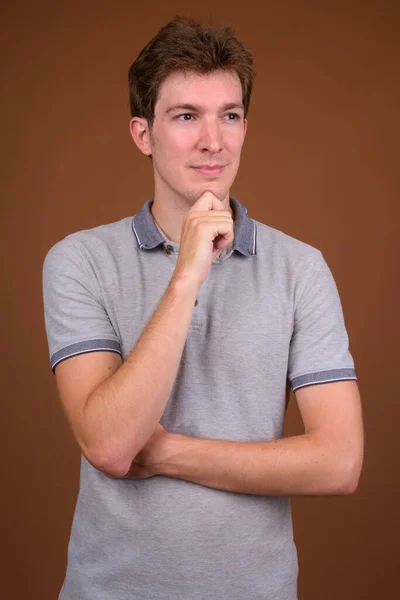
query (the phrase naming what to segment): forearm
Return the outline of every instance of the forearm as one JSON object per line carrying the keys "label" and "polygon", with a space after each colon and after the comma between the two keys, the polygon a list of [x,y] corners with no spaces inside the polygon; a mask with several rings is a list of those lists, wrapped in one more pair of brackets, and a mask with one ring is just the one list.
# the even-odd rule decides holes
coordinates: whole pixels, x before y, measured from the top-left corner
{"label": "forearm", "polygon": [[110,474],[118,476],[127,472],[134,457],[148,441],[160,420],[171,392],[176,376],[191,320],[197,291],[193,284],[186,284],[182,280],[172,279],[153,316],[148,323],[134,348],[124,363],[117,369],[113,375],[99,386],[89,399],[85,408],[85,425],[87,430],[91,432],[93,447],[97,448],[95,454],[101,464],[100,468]]}
{"label": "forearm", "polygon": [[274,496],[311,495],[339,495],[347,493],[351,486],[349,479],[340,459],[335,454],[334,448],[329,448],[316,438],[306,434],[264,442],[236,442],[220,440],[192,438],[179,434],[171,434],[169,446],[162,462],[156,468],[155,473],[198,483],[211,488],[241,493]]}

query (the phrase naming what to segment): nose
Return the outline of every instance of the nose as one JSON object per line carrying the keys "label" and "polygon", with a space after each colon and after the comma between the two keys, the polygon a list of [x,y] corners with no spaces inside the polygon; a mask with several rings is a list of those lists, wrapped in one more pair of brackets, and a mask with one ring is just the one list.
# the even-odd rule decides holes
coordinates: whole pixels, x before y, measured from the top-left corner
{"label": "nose", "polygon": [[223,147],[223,141],[221,128],[218,122],[208,120],[203,123],[199,143],[202,151],[208,151],[214,153],[221,151]]}

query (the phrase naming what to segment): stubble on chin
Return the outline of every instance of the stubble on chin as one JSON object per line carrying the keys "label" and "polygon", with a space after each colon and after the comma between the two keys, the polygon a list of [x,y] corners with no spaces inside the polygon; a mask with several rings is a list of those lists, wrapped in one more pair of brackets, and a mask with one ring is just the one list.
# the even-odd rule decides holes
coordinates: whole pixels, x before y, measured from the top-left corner
{"label": "stubble on chin", "polygon": [[225,189],[219,189],[217,190],[204,188],[200,190],[197,189],[193,190],[186,190],[185,196],[190,202],[194,204],[204,193],[209,192],[213,193],[221,202],[226,198],[228,191]]}

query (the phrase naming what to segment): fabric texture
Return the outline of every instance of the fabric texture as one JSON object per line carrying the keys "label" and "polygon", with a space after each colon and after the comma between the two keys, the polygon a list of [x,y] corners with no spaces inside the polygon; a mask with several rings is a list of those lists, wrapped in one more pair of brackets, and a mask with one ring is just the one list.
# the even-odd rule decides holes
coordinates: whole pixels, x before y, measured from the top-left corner
{"label": "fabric texture", "polygon": [[[290,389],[334,381],[357,380],[339,295],[331,270],[319,250],[249,217],[246,208],[236,197],[229,198],[234,215],[234,240],[213,262],[208,276],[200,289],[174,385],[160,422],[167,431],[195,437],[237,441],[265,441],[281,438]],[[298,555],[293,537],[290,497],[264,496],[228,492],[161,475],[142,480],[111,478],[93,467],[82,454],[79,492],[69,541],[67,570],[59,600],[250,600],[297,600]],[[135,216],[69,235],[49,249],[43,265],[44,315],[52,370],[69,357],[93,351],[118,352],[124,361],[135,346],[173,276],[180,245],[167,239],[152,217],[150,197]]]}

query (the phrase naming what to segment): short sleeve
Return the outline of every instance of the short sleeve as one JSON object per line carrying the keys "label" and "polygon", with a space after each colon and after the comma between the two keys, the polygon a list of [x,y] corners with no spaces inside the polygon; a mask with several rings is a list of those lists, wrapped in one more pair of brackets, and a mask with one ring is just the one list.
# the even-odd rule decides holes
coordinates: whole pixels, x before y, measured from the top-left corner
{"label": "short sleeve", "polygon": [[121,348],[120,343],[101,299],[101,295],[95,275],[90,269],[77,243],[67,237],[56,244],[48,251],[43,264],[43,292],[44,318],[50,357],[50,361],[53,372],[57,364],[67,358],[88,352],[99,351],[112,351],[121,355]]}
{"label": "short sleeve", "polygon": [[293,391],[306,386],[344,380],[357,380],[352,356],[349,350],[349,342],[344,319],[340,297],[332,273],[319,249],[316,259],[301,289],[298,299],[295,303],[293,331],[289,349],[288,376]]}

